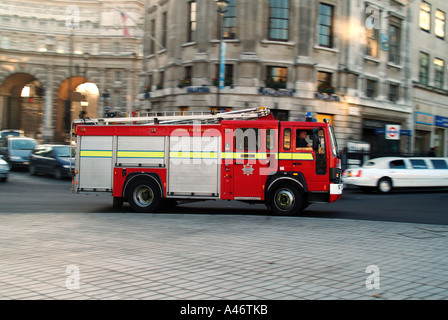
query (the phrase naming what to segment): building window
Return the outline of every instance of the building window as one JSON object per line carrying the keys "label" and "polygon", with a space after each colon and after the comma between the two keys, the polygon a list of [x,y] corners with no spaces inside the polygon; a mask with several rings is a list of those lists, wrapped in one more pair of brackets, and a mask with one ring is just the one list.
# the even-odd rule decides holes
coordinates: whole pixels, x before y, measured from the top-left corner
{"label": "building window", "polygon": [[157,84],[156,88],[159,89],[163,89],[164,85],[164,81],[165,75],[163,71],[162,70],[159,74],[159,82]]}
{"label": "building window", "polygon": [[163,12],[162,17],[162,22],[161,39],[161,43],[163,47],[163,48],[160,49],[166,49],[167,45],[167,12]]}
{"label": "building window", "polygon": [[429,63],[429,55],[425,53],[421,52],[420,51],[419,62],[419,82],[423,84],[428,84]]}
{"label": "building window", "polygon": [[[233,84],[233,64],[227,64],[225,65],[224,76],[224,86],[232,86]],[[216,70],[215,75],[217,75],[213,78],[213,82],[212,80],[214,86],[218,86],[219,84],[219,64],[216,65]]]}
{"label": "building window", "polygon": [[155,54],[156,46],[155,40],[156,34],[156,20],[154,19],[152,19],[150,25],[151,23],[150,37],[149,41],[150,45],[150,49],[149,54]]}
{"label": "building window", "polygon": [[275,89],[279,89],[286,88],[287,78],[287,68],[285,67],[280,67],[268,66],[267,68],[266,87],[272,88]]}
{"label": "building window", "polygon": [[335,90],[335,89],[332,85],[332,73],[319,71],[317,74],[317,91],[320,93],[334,94]]}
{"label": "building window", "polygon": [[400,64],[400,45],[401,33],[401,29],[399,26],[395,25],[390,25],[389,30],[389,62],[396,64]]}
{"label": "building window", "polygon": [[[379,52],[379,31],[380,29],[379,24],[381,20],[380,17],[380,13],[378,13],[378,20],[373,23],[374,27],[366,28],[366,37],[367,35],[366,44],[366,50],[365,54],[373,58],[378,58]],[[372,19],[373,18],[366,13],[366,19],[368,18]]]}
{"label": "building window", "polygon": [[193,67],[192,66],[188,66],[184,68],[184,78],[180,80],[179,81],[178,87],[182,88],[185,87],[191,86],[192,84]]}
{"label": "building window", "polygon": [[334,7],[330,5],[320,3],[319,6],[319,15],[318,38],[318,43],[320,46],[332,48],[333,46],[333,11]]}
{"label": "building window", "polygon": [[430,32],[431,11],[431,6],[430,4],[426,2],[422,2],[420,5],[419,24],[420,28],[425,31]]}
{"label": "building window", "polygon": [[436,58],[434,60],[434,71],[435,69],[434,78],[434,86],[438,88],[443,89],[444,81],[444,60]]}
{"label": "building window", "polygon": [[188,42],[192,42],[195,41],[196,25],[196,20],[197,6],[196,1],[190,1],[188,4],[188,11],[187,9],[188,14],[187,39]]}
{"label": "building window", "polygon": [[399,86],[396,84],[389,84],[389,87],[388,100],[392,102],[397,102],[399,98]]}
{"label": "building window", "polygon": [[445,14],[444,12],[440,10],[436,10],[435,15],[435,35],[439,38],[444,39],[445,35]]}
{"label": "building window", "polygon": [[222,38],[225,39],[235,39],[236,37],[236,16],[237,6],[236,4],[237,0],[229,0],[228,5],[224,14],[223,19],[223,31],[222,29],[223,34]]}
{"label": "building window", "polygon": [[289,0],[270,0],[269,5],[269,36],[268,36],[270,40],[284,41],[288,41],[289,23]]}
{"label": "building window", "polygon": [[367,79],[366,86],[366,96],[370,98],[372,98],[376,97],[377,93],[377,80]]}

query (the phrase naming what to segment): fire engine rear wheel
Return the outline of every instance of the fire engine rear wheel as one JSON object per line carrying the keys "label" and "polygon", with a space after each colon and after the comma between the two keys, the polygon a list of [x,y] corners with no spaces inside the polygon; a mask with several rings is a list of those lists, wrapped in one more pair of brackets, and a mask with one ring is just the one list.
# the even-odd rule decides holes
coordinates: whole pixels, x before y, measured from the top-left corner
{"label": "fire engine rear wheel", "polygon": [[147,179],[138,179],[133,181],[129,187],[127,195],[128,201],[132,209],[136,212],[152,212],[158,208],[160,201],[160,196],[161,198],[159,187],[155,182]]}
{"label": "fire engine rear wheel", "polygon": [[299,190],[295,187],[291,185],[285,184],[286,185],[281,185],[275,188],[270,198],[269,205],[270,209],[275,215],[288,216],[294,215],[300,213],[303,207],[303,197]]}

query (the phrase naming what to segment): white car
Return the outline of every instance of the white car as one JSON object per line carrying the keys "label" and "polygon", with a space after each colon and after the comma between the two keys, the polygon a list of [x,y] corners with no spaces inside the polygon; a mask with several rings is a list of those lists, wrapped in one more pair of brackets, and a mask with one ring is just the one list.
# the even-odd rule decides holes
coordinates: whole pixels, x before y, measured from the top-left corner
{"label": "white car", "polygon": [[409,158],[395,157],[383,157],[368,160],[362,167],[346,169],[343,173],[342,180],[345,185],[353,185],[361,188],[365,190],[377,189],[380,193],[386,193],[392,190],[392,188],[411,187],[448,187],[448,158],[422,157],[413,157]]}
{"label": "white car", "polygon": [[7,181],[10,169],[10,167],[8,163],[5,160],[4,161],[2,156],[0,156],[0,181]]}

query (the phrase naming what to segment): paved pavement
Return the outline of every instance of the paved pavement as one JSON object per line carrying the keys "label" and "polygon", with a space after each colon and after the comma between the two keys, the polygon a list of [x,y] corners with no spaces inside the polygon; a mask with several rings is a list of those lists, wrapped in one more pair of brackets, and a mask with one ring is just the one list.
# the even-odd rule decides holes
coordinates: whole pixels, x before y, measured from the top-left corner
{"label": "paved pavement", "polygon": [[337,299],[360,300],[398,300],[417,299],[448,300],[448,226],[400,223],[291,217],[182,214],[88,213],[71,213],[55,214],[34,212],[30,213],[0,213],[0,299],[26,300],[57,299],[65,300],[82,299],[107,300],[111,299],[178,300],[305,300]]}

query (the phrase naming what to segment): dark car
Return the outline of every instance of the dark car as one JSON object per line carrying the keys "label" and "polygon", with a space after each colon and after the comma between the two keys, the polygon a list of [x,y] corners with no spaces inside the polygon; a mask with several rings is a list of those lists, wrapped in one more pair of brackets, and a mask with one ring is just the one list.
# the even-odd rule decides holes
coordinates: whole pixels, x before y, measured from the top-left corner
{"label": "dark car", "polygon": [[[35,146],[35,149],[31,152],[29,172],[34,175],[40,173],[53,175],[55,178],[60,179],[67,177],[71,177],[70,167],[75,168],[74,167],[74,156],[73,149],[68,145],[46,144]],[[72,165],[70,166],[70,160],[72,161]]]}
{"label": "dark car", "polygon": [[11,168],[19,168],[21,167],[28,168],[29,163],[30,155],[32,151],[37,144],[36,139],[25,137],[9,136],[1,141],[1,147],[0,152],[4,157],[5,160],[10,164]]}

